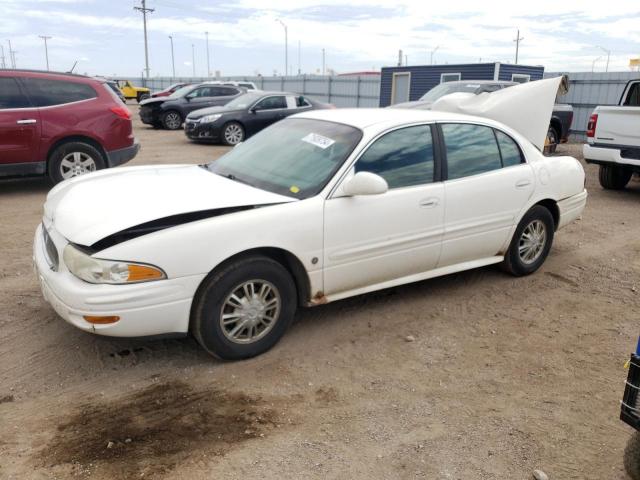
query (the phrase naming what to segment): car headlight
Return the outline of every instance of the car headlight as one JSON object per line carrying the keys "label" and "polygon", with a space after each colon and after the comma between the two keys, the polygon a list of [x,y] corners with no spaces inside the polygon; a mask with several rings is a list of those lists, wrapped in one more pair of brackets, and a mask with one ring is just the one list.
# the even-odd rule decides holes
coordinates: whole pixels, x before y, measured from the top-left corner
{"label": "car headlight", "polygon": [[63,260],[70,272],[79,278],[87,282],[97,284],[123,284],[136,283],[163,279],[167,278],[166,274],[160,268],[149,265],[123,261],[116,261],[93,258],[72,245],[68,244],[65,248],[63,254]]}
{"label": "car headlight", "polygon": [[212,123],[219,119],[222,115],[223,114],[214,114],[210,115],[206,115],[200,118],[200,123]]}

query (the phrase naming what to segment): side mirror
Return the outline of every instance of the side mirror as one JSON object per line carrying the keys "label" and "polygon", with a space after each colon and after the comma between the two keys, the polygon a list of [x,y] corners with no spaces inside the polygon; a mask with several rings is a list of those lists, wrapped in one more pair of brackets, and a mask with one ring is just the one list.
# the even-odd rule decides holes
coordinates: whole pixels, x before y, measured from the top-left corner
{"label": "side mirror", "polygon": [[257,109],[254,107],[252,107],[249,111],[249,113],[254,114],[256,114]]}
{"label": "side mirror", "polygon": [[382,194],[388,191],[388,184],[382,177],[374,173],[361,171],[357,173],[343,184],[342,189],[343,194],[347,196],[368,195],[373,195]]}

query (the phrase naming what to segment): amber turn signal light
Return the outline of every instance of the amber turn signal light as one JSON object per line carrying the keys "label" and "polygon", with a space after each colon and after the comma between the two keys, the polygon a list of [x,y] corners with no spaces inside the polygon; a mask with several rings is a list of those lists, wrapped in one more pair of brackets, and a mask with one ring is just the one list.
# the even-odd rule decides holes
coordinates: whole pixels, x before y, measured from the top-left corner
{"label": "amber turn signal light", "polygon": [[128,264],[128,275],[127,282],[133,282],[144,281],[149,280],[160,279],[164,278],[164,273],[160,270],[156,268],[148,266],[142,265],[132,264]]}
{"label": "amber turn signal light", "polygon": [[108,324],[115,323],[120,320],[120,316],[90,316],[86,315],[82,317],[88,322],[94,324]]}

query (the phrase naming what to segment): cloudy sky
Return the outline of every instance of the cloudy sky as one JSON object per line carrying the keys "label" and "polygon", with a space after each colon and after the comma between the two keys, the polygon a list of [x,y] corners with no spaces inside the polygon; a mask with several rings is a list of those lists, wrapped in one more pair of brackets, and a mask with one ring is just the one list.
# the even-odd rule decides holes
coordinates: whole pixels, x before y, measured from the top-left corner
{"label": "cloudy sky", "polygon": [[[375,69],[397,63],[399,49],[403,50],[409,64],[428,64],[433,50],[435,62],[452,64],[485,61],[514,62],[516,29],[522,37],[519,63],[544,66],[549,71],[605,71],[606,54],[598,45],[611,51],[609,71],[628,71],[629,58],[640,57],[640,0],[495,1],[459,0],[451,1],[309,0],[147,0],[147,7],[155,9],[148,21],[150,66],[151,76],[171,75],[170,34],[174,40],[176,75],[192,74],[192,48],[194,44],[196,75],[205,76],[207,70],[205,31],[209,32],[211,70],[227,75],[270,75],[284,72],[284,30],[277,18],[288,26],[290,73],[317,73],[322,65],[322,49],[326,49],[326,66],[340,73]],[[44,45],[38,35],[48,35],[51,69],[67,70],[78,60],[77,71],[90,74],[139,76],[144,66],[142,15],[133,9],[142,0],[0,0],[0,43],[8,60],[8,40],[12,41],[18,68],[45,68]]]}

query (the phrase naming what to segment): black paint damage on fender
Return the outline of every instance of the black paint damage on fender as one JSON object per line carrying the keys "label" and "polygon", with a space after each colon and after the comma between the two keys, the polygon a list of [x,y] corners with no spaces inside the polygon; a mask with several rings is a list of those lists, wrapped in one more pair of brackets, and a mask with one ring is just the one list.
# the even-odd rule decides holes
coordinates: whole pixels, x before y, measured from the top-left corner
{"label": "black paint damage on fender", "polygon": [[138,237],[169,228],[205,219],[267,206],[275,204],[268,204],[266,205],[252,205],[222,208],[183,213],[164,217],[127,228],[103,238],[90,246],[90,250],[94,253]]}

